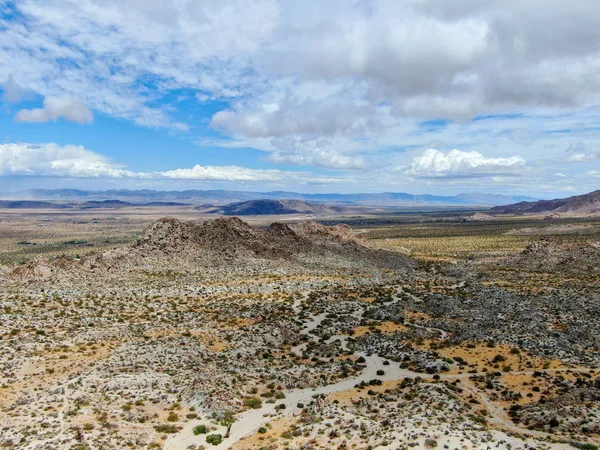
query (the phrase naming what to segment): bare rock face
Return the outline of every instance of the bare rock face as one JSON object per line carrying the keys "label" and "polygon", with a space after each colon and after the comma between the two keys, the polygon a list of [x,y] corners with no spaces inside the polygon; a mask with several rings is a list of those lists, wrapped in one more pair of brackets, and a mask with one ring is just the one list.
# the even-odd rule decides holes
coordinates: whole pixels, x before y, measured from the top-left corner
{"label": "bare rock face", "polygon": [[204,222],[200,224],[191,224],[192,241],[204,249],[220,252],[225,251],[247,253],[247,250],[258,253],[262,253],[266,251],[267,244],[263,233],[259,230],[252,227],[247,223],[236,217],[220,218]]}
{"label": "bare rock face", "polygon": [[47,258],[38,258],[19,266],[14,267],[9,273],[13,277],[29,281],[41,281],[50,279],[58,273],[61,272],[67,272],[75,268],[78,264],[74,259],[64,255],[60,255],[52,260],[48,260]]}
{"label": "bare rock face", "polygon": [[180,251],[185,247],[189,240],[189,226],[174,218],[166,217],[157,220],[147,227],[134,246],[140,248],[150,251],[157,250]]}
{"label": "bare rock face", "polygon": [[348,226],[344,224],[337,225],[328,227],[312,221],[307,222],[303,222],[295,226],[294,228],[300,235],[307,236],[326,236],[335,237],[341,240],[356,241],[357,237],[356,233]]}
{"label": "bare rock face", "polygon": [[11,271],[11,275],[26,280],[33,281],[49,279],[52,275],[52,269],[48,260],[43,258],[38,258],[16,267]]}
{"label": "bare rock face", "polygon": [[202,249],[206,251],[224,251],[246,247],[252,247],[258,250],[261,245],[261,233],[237,217],[215,219],[200,223],[184,223],[174,218],[167,217],[159,219],[148,226],[133,247],[139,250],[150,253],[155,252],[176,253],[184,250],[192,252]]}
{"label": "bare rock face", "polygon": [[63,254],[64,255],[60,255],[55,258],[53,264],[56,268],[64,270],[68,270],[73,268],[73,267],[77,265],[77,261],[70,257]]}
{"label": "bare rock face", "polygon": [[289,225],[277,222],[271,224],[267,231],[271,235],[275,237],[291,237],[295,238],[299,236]]}

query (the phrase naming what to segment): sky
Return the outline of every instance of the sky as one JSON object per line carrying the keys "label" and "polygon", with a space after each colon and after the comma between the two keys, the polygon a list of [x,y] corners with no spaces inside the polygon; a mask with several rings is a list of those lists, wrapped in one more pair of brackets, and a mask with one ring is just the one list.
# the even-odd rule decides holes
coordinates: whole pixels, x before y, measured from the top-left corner
{"label": "sky", "polygon": [[600,183],[600,2],[585,0],[301,0],[171,0],[0,0],[0,192],[33,188],[228,189],[260,191],[283,190],[302,192],[396,192],[448,194],[467,192],[519,194],[545,198],[564,197],[596,190]]}

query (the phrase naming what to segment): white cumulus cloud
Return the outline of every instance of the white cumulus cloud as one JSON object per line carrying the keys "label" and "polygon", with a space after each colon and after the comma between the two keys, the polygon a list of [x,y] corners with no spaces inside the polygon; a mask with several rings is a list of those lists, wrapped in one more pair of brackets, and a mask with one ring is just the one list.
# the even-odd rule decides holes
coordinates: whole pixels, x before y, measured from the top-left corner
{"label": "white cumulus cloud", "polygon": [[284,173],[278,170],[260,169],[253,169],[237,166],[206,166],[196,165],[191,168],[177,169],[161,172],[157,172],[156,176],[172,179],[185,180],[213,180],[236,181],[280,181],[284,178]]}
{"label": "white cumulus cloud", "polygon": [[348,169],[352,170],[359,169],[367,169],[367,164],[365,158],[361,156],[346,155],[342,154],[335,150],[327,149],[314,149],[309,151],[297,150],[290,152],[275,152],[269,155],[269,160],[277,163],[337,169]]}
{"label": "white cumulus cloud", "polygon": [[63,94],[58,96],[48,96],[44,98],[43,108],[27,109],[23,109],[17,112],[15,119],[20,122],[27,122],[44,123],[50,121],[56,121],[61,118],[81,124],[90,123],[93,121],[93,112],[78,98],[67,94]]}
{"label": "white cumulus cloud", "polygon": [[18,143],[0,144],[0,176],[16,175],[27,176],[81,177],[121,177],[130,174],[108,160],[104,156],[77,145],[69,145],[63,146],[53,143],[38,144]]}
{"label": "white cumulus cloud", "polygon": [[518,174],[525,165],[525,160],[519,156],[514,156],[506,158],[502,157],[486,157],[482,154],[476,151],[462,151],[454,149],[445,154],[435,149],[428,149],[420,155],[414,157],[410,168],[407,172],[409,175],[426,178],[433,177],[466,177],[464,178],[487,176],[509,175]]}

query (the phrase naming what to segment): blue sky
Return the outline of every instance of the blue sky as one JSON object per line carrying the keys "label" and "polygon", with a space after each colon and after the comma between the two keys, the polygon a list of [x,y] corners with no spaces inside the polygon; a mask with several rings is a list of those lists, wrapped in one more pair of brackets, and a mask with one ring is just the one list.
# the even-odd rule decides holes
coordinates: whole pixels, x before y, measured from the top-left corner
{"label": "blue sky", "polygon": [[557,197],[595,190],[600,179],[600,77],[600,5],[586,0],[506,1],[374,0],[290,1],[281,0],[223,1],[185,0],[167,3],[154,0],[21,0],[17,2],[0,0],[0,191],[39,187],[195,189],[292,190],[306,192],[360,192],[399,191],[422,193],[492,192]]}

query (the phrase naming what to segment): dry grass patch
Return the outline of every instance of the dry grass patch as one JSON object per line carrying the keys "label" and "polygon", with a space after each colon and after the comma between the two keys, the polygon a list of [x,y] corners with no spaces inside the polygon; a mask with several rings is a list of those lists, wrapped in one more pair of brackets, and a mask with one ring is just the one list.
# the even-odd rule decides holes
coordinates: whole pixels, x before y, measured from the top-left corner
{"label": "dry grass patch", "polygon": [[[530,371],[542,369],[559,369],[568,367],[559,360],[549,360],[534,356],[526,352],[504,344],[499,344],[492,347],[484,343],[479,343],[465,342],[458,346],[440,348],[436,350],[442,357],[449,358],[458,359],[466,362],[467,366],[463,371],[476,367],[479,372],[486,368],[490,371],[508,372],[511,371]],[[449,373],[456,373],[460,370],[458,365],[453,365]]]}
{"label": "dry grass patch", "polygon": [[365,334],[372,332],[376,330],[384,334],[393,334],[397,332],[409,330],[405,325],[395,323],[390,321],[386,321],[379,324],[375,326],[361,326],[354,328],[354,332],[353,337],[357,338]]}
{"label": "dry grass patch", "polygon": [[296,423],[296,419],[288,416],[269,422],[269,426],[261,427],[267,430],[264,434],[257,431],[247,437],[242,439],[231,446],[231,450],[246,450],[268,448],[270,443],[276,446],[272,448],[284,448],[281,446],[274,443],[280,440],[289,440],[281,437],[282,433],[289,430],[292,425]]}

